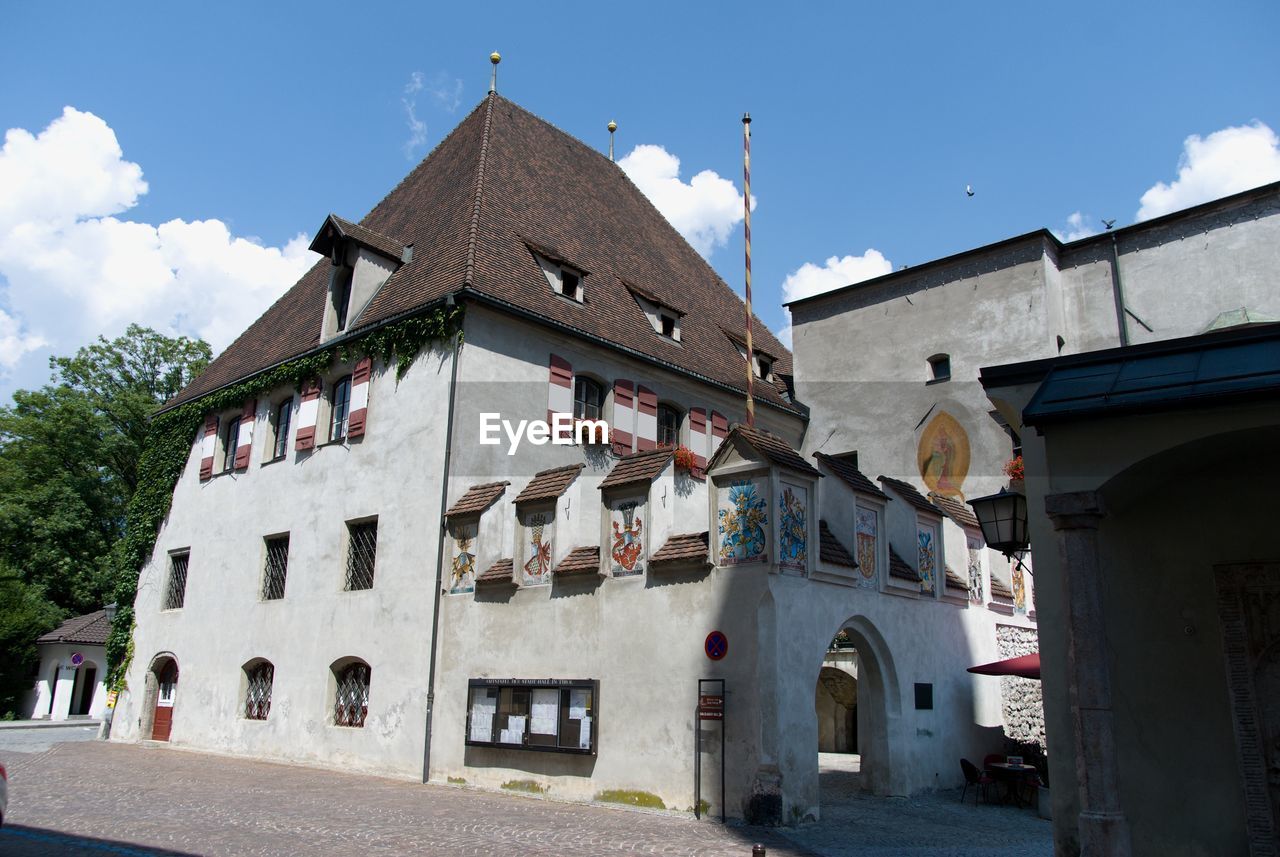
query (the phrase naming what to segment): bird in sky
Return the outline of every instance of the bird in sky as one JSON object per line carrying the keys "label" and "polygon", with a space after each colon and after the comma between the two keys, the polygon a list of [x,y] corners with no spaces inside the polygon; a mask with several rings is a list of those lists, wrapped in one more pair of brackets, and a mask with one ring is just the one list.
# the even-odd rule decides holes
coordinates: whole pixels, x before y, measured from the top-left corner
{"label": "bird in sky", "polygon": [[1116,221],[1113,219],[1109,220],[1103,219],[1102,221],[1104,225],[1106,230],[1112,230],[1113,226]]}
{"label": "bird in sky", "polygon": [[975,194],[975,192],[970,184],[967,184],[965,190],[966,195],[969,197],[973,197]]}

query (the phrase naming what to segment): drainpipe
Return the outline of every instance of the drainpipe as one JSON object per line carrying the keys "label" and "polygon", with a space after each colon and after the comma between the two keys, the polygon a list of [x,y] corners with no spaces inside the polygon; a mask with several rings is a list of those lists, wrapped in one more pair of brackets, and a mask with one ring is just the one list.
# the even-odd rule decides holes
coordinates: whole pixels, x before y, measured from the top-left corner
{"label": "drainpipe", "polygon": [[[422,783],[429,783],[433,709],[434,707],[437,657],[445,540],[447,534],[444,513],[447,507],[451,452],[452,446],[459,346],[462,332],[460,328],[455,334],[453,344],[449,399],[446,424],[446,441],[443,464],[440,504],[440,523],[438,535],[437,573],[435,581],[429,666],[427,703],[426,707]],[[451,293],[446,298],[446,307],[452,308],[455,302]]]}
{"label": "drainpipe", "polygon": [[1114,232],[1111,236],[1111,246],[1110,265],[1112,289],[1118,326],[1119,342],[1121,347],[1129,345],[1127,330],[1126,312],[1119,267],[1117,241]]}

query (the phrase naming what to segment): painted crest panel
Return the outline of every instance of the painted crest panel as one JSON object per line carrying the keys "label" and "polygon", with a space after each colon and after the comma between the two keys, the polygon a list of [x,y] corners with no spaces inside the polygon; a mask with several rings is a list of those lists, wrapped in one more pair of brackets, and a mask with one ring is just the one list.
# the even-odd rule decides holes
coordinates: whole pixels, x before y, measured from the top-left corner
{"label": "painted crest panel", "polygon": [[983,541],[972,536],[967,536],[967,543],[969,582],[970,588],[969,593],[972,603],[981,604],[985,601],[981,560],[981,554],[983,547]]}
{"label": "painted crest panel", "polygon": [[476,572],[476,543],[478,522],[470,522],[462,525],[451,525],[449,529],[451,540],[451,564],[449,592],[453,594],[473,592]]}
{"label": "painted crest panel", "polygon": [[524,546],[522,552],[523,562],[522,569],[524,585],[536,585],[550,582],[553,547],[554,525],[553,513],[549,511],[527,513],[523,518]]}
{"label": "painted crest panel", "polygon": [[637,498],[615,499],[610,502],[610,547],[611,569],[613,576],[620,577],[638,575],[644,573],[647,556],[645,549],[647,510],[645,503]]}
{"label": "painted crest panel", "polygon": [[859,584],[865,586],[875,586],[878,563],[878,513],[874,509],[858,506],[856,510],[856,560],[860,577]]}
{"label": "painted crest panel", "polygon": [[748,478],[717,486],[718,530],[718,555],[720,565],[733,565],[767,560],[768,494],[767,480],[763,478]]}
{"label": "painted crest panel", "polygon": [[935,584],[937,560],[937,531],[935,526],[918,522],[918,572],[921,592],[933,593],[935,589]]}
{"label": "painted crest panel", "polygon": [[779,567],[785,570],[797,571],[803,575],[807,570],[807,488],[789,483],[781,483],[779,501]]}

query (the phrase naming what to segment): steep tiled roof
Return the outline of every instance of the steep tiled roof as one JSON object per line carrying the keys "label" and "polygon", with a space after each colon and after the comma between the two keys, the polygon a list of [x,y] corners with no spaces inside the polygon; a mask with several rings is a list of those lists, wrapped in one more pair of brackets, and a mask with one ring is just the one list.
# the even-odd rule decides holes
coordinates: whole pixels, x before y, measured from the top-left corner
{"label": "steep tiled roof", "polygon": [[620,458],[599,486],[602,490],[628,484],[642,482],[650,482],[661,473],[674,454],[674,450],[670,448],[660,448],[655,450],[636,453]]}
{"label": "steep tiled roof", "polygon": [[914,582],[919,582],[919,575],[890,547],[889,551],[890,555],[890,564],[889,573],[891,577],[907,580]]}
{"label": "steep tiled roof", "polygon": [[476,585],[513,584],[513,558],[504,558],[498,560],[487,570],[476,579]]}
{"label": "steep tiled roof", "polygon": [[594,573],[598,573],[600,569],[600,549],[598,545],[574,548],[553,570],[553,575],[557,577]]}
{"label": "steep tiled roof", "polygon": [[510,483],[506,481],[502,481],[471,486],[464,495],[455,502],[446,513],[446,517],[450,518],[472,514],[482,513],[501,497]]}
{"label": "steep tiled roof", "polygon": [[969,590],[969,583],[965,580],[949,566],[945,566],[945,584],[946,588],[951,589]]}
{"label": "steep tiled roof", "polygon": [[[489,95],[357,225],[392,244],[413,244],[412,260],[397,269],[350,325],[350,335],[425,308],[466,287],[471,298],[518,311],[736,390],[745,389],[743,358],[721,328],[736,330],[743,325],[743,302],[644,196],[614,162],[499,95]],[[319,346],[330,264],[322,259],[169,404],[189,400]],[[583,272],[584,303],[569,301],[552,292],[530,248],[537,246]],[[679,344],[657,334],[624,282],[683,312]],[[756,319],[756,348],[777,357],[775,373],[790,374],[790,352]],[[772,384],[755,385],[757,400],[795,411]]]}
{"label": "steep tiled roof", "polygon": [[942,510],[932,504],[910,484],[890,477],[880,476],[879,481],[885,486],[890,488],[903,499],[918,510],[940,517],[944,516]]}
{"label": "steep tiled roof", "polygon": [[652,556],[650,561],[651,565],[683,563],[694,561],[700,561],[704,563],[708,562],[709,534],[707,530],[700,533],[681,534],[670,536],[665,544]]}
{"label": "steep tiled roof", "polygon": [[515,499],[516,504],[545,500],[552,500],[560,497],[577,476],[585,465],[581,463],[577,463],[536,473],[533,478]]}
{"label": "steep tiled roof", "polygon": [[820,558],[822,562],[856,568],[857,564],[853,558],[831,530],[825,520],[820,520],[819,524],[820,534]]}
{"label": "steep tiled roof", "polygon": [[110,622],[104,609],[69,619],[57,628],[37,638],[37,643],[75,643],[89,645],[105,645],[110,629]]}
{"label": "steep tiled roof", "polygon": [[708,464],[708,468],[712,467],[714,462],[731,445],[727,442],[737,437],[742,439],[772,464],[821,478],[822,474],[800,456],[798,452],[784,439],[762,430],[741,425],[737,425],[730,431],[729,435]]}
{"label": "steep tiled roof", "polygon": [[841,456],[830,455],[819,452],[813,456],[825,465],[854,491],[886,499],[887,495],[882,491],[868,478],[864,475],[847,459]]}
{"label": "steep tiled roof", "polygon": [[931,492],[928,496],[929,500],[957,523],[963,526],[976,530],[981,530],[980,523],[968,505],[950,497]]}
{"label": "steep tiled roof", "polygon": [[1000,600],[1004,600],[1012,602],[1014,598],[1014,594],[1010,587],[998,578],[992,575],[990,579],[990,590],[994,601],[998,596]]}

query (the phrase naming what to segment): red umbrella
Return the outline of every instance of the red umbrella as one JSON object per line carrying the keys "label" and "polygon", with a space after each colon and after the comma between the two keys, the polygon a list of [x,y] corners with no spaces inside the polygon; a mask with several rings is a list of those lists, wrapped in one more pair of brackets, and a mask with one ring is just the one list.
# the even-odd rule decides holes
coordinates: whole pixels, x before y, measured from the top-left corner
{"label": "red umbrella", "polygon": [[1000,676],[1017,676],[1033,679],[1041,679],[1040,653],[1026,655],[968,668],[968,672],[978,674]]}

